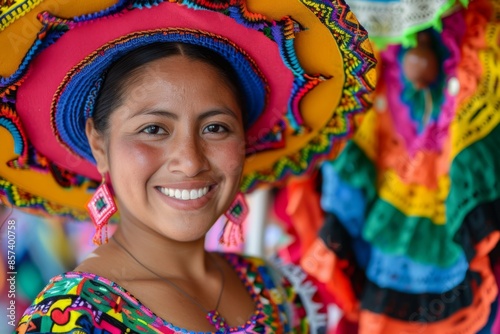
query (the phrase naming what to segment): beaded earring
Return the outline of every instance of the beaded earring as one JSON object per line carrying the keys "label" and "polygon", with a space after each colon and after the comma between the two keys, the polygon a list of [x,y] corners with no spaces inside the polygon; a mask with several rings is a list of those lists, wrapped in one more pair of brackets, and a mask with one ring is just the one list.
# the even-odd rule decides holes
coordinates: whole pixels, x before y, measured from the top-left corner
{"label": "beaded earring", "polygon": [[96,245],[101,245],[103,236],[102,230],[104,229],[105,244],[108,240],[107,225],[110,218],[117,210],[117,208],[112,195],[106,183],[104,175],[101,183],[87,204],[87,208],[90,216],[95,226],[96,231],[93,238],[93,243]]}
{"label": "beaded earring", "polygon": [[249,210],[245,198],[242,193],[238,193],[238,194],[229,208],[225,213],[227,220],[218,243],[229,246],[236,245],[240,243],[244,240],[243,236],[242,225],[246,218],[248,214]]}

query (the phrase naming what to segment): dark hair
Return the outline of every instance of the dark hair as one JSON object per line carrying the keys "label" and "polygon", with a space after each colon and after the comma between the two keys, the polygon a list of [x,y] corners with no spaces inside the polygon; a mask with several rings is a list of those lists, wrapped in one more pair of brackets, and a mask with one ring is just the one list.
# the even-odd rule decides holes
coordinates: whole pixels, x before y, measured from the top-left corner
{"label": "dark hair", "polygon": [[236,72],[228,61],[220,54],[208,48],[194,44],[190,44],[178,42],[169,42],[165,43],[154,43],[140,47],[124,55],[109,67],[106,74],[96,101],[93,114],[94,126],[97,131],[101,132],[105,132],[109,125],[109,116],[122,102],[125,86],[125,82],[133,75],[135,70],[148,63],[163,58],[177,55],[181,55],[193,60],[198,60],[213,66],[220,73],[235,95],[242,111],[244,126],[246,117],[244,98],[238,77]]}

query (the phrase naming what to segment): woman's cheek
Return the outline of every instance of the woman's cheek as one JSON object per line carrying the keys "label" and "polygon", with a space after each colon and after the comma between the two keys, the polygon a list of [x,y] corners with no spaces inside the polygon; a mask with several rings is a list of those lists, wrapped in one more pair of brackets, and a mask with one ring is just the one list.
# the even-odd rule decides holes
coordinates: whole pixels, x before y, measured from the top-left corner
{"label": "woman's cheek", "polygon": [[224,144],[219,147],[212,153],[215,158],[217,163],[227,172],[235,175],[239,177],[242,171],[244,162],[245,156],[244,146],[241,145],[241,141],[235,140]]}
{"label": "woman's cheek", "polygon": [[117,161],[115,161],[115,165],[126,169],[133,174],[138,173],[144,172],[146,168],[156,165],[163,155],[163,150],[141,141],[124,141],[118,148]]}

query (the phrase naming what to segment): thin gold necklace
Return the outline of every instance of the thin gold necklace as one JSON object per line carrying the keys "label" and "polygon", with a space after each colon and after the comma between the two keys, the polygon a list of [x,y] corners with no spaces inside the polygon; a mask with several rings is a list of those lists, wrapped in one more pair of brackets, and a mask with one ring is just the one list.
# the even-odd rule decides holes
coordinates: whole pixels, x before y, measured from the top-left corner
{"label": "thin gold necklace", "polygon": [[209,252],[209,255],[212,259],[212,261],[219,272],[221,276],[221,288],[218,297],[217,302],[213,310],[208,310],[191,296],[177,285],[168,279],[159,275],[155,272],[143,264],[129,251],[115,238],[110,238],[124,251],[131,257],[141,266],[148,271],[163,281],[168,284],[188,299],[191,303],[195,305],[205,313],[206,313],[206,318],[210,324],[218,330],[226,330],[229,328],[225,320],[218,311],[219,306],[223,292],[224,288],[225,278],[222,269],[217,262],[213,258]]}

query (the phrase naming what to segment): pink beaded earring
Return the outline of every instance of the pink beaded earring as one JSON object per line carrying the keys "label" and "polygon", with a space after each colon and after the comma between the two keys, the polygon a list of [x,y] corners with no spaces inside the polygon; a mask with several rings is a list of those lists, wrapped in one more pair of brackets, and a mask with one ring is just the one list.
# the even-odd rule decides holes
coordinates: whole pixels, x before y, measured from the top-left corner
{"label": "pink beaded earring", "polygon": [[249,209],[244,196],[239,192],[235,199],[229,208],[225,213],[227,220],[218,243],[229,246],[236,245],[240,243],[244,240],[243,236],[242,225],[246,218],[248,214]]}
{"label": "pink beaded earring", "polygon": [[112,195],[106,183],[105,177],[103,176],[101,184],[96,190],[89,202],[87,204],[87,208],[90,216],[95,226],[96,231],[93,238],[93,243],[96,245],[101,245],[103,236],[102,230],[104,229],[104,233],[105,243],[109,242],[108,241],[107,225],[110,218],[117,210],[117,208]]}

